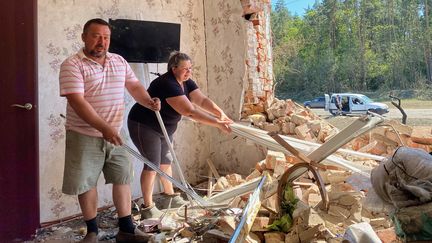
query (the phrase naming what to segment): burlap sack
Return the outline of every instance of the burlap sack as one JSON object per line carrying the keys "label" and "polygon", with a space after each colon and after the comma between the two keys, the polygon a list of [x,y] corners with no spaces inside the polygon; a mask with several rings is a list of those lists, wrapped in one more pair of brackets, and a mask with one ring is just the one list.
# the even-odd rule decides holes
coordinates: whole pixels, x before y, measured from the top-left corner
{"label": "burlap sack", "polygon": [[423,204],[432,201],[432,156],[423,150],[406,147],[399,147],[392,156],[387,158],[381,162],[379,166],[373,169],[371,173],[371,181],[374,189],[379,196],[385,201],[392,204],[396,207],[399,208]]}

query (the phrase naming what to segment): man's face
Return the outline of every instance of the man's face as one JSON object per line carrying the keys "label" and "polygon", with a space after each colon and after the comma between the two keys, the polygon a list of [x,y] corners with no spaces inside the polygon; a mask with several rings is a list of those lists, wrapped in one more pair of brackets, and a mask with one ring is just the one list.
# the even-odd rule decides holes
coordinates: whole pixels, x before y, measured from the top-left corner
{"label": "man's face", "polygon": [[92,24],[88,28],[86,32],[82,34],[82,39],[85,45],[84,50],[86,55],[96,58],[100,58],[105,56],[109,48],[110,42],[110,38],[111,32],[108,26],[104,25],[96,24]]}

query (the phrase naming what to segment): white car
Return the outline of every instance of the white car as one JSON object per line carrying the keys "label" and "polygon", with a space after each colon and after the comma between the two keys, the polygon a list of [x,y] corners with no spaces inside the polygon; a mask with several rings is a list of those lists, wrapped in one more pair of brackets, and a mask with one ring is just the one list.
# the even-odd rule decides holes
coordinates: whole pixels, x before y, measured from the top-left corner
{"label": "white car", "polygon": [[[326,101],[326,105],[325,110],[328,110],[331,114],[335,115],[339,114],[343,115],[350,114],[365,114],[369,111],[376,113],[381,115],[389,112],[389,107],[385,104],[373,101],[368,97],[362,94],[350,93],[335,93],[331,95],[331,97],[327,94],[325,94]],[[339,94],[342,106],[340,113],[336,105],[336,98]]]}

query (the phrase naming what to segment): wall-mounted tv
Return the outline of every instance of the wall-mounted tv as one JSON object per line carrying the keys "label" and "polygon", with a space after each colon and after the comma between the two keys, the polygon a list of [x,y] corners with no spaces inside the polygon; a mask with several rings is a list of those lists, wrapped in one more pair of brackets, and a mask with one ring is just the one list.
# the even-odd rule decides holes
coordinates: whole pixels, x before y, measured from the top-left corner
{"label": "wall-mounted tv", "polygon": [[143,63],[167,63],[170,52],[180,49],[180,24],[157,22],[122,19],[110,19],[109,22],[112,27],[111,42],[109,51],[120,55],[125,58],[128,62]]}

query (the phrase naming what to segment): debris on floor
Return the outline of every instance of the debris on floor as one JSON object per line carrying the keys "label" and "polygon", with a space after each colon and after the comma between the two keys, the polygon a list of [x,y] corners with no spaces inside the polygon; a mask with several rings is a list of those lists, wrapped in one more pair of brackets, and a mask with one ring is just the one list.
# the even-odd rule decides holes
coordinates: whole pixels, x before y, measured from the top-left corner
{"label": "debris on floor", "polygon": [[[220,175],[211,160],[206,160],[209,167],[209,180],[195,186],[198,191],[215,205],[203,207],[193,205],[167,210],[163,218],[152,220],[140,220],[139,205],[134,212],[134,218],[141,229],[153,235],[150,242],[227,242],[238,236],[245,242],[343,242],[402,242],[412,240],[432,240],[432,178],[431,174],[432,158],[429,154],[432,150],[432,128],[406,126],[396,121],[385,121],[369,131],[354,138],[328,157],[331,163],[311,160],[308,156],[322,144],[331,140],[341,131],[316,115],[310,110],[291,101],[274,99],[267,109],[252,108],[245,113],[252,125],[265,131],[283,135],[286,142],[296,144],[283,152],[268,149],[265,159],[256,162],[249,175],[230,174]],[[34,242],[47,242],[59,240],[63,242],[79,241],[85,234],[85,225],[80,219],[42,228],[38,231]],[[100,228],[99,240],[113,243],[118,230],[115,210],[111,208],[98,213],[98,220]],[[307,168],[292,180],[287,179],[301,167]],[[158,203],[158,194],[154,201]]]}

